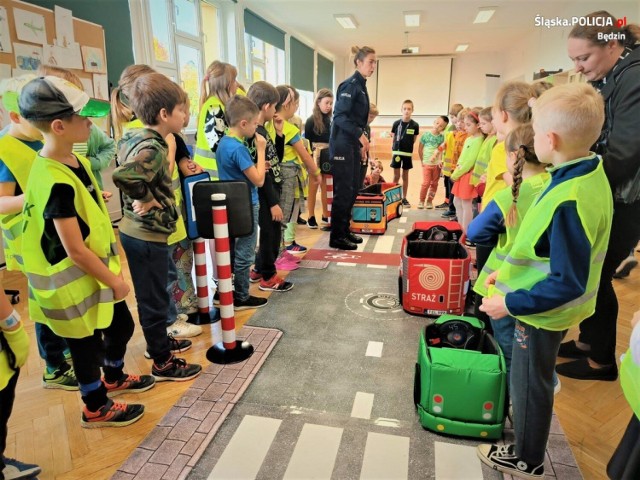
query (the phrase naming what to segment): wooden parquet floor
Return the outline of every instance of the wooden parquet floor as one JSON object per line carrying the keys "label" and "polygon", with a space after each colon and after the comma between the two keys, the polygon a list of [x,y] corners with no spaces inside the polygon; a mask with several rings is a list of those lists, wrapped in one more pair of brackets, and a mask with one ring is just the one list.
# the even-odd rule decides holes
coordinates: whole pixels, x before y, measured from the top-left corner
{"label": "wooden parquet floor", "polygon": [[[126,428],[84,429],[80,427],[81,401],[79,393],[43,389],[41,385],[43,366],[35,343],[33,323],[27,320],[27,330],[32,338],[30,357],[20,376],[15,407],[9,425],[7,456],[39,464],[42,468],[41,480],[68,480],[85,479],[100,480],[109,478],[189,386],[189,382],[183,383],[162,382],[148,392],[138,395],[126,395],[121,398],[131,402],[140,400],[146,406],[145,416],[138,422]],[[631,411],[624,399],[618,382],[580,382],[562,377],[562,390],[556,399],[556,410],[585,478],[594,480],[606,478],[605,467],[630,418]],[[628,348],[630,332],[629,322],[634,311],[640,308],[640,268],[633,271],[627,279],[617,280],[615,284],[620,302],[618,337],[619,354]],[[125,358],[126,371],[136,374],[149,374],[150,362],[143,357],[145,343],[138,325]],[[205,326],[203,335],[194,339],[193,348],[183,355],[191,362],[206,363],[205,352],[219,337],[218,326]],[[24,319],[28,318],[26,295],[26,282],[21,275],[3,270],[0,274],[5,288],[20,289],[22,298],[17,308]],[[304,227],[298,229],[298,242],[311,247],[321,233]],[[415,206],[421,178],[419,168],[411,174],[410,200]],[[236,318],[238,327],[246,322],[251,313],[240,311]],[[132,292],[127,300],[136,318],[135,300]],[[254,294],[267,296],[256,289]],[[441,191],[436,203],[441,203]],[[575,332],[571,332],[570,338],[575,337]]]}

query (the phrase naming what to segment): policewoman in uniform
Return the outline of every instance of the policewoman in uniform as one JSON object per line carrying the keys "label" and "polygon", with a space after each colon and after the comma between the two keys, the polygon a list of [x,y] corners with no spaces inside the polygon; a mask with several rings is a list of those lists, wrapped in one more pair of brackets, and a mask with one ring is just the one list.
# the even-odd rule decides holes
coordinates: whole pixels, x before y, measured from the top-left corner
{"label": "policewoman in uniform", "polygon": [[330,155],[332,166],[334,193],[332,208],[330,247],[346,250],[355,250],[358,243],[362,243],[362,238],[350,232],[351,211],[360,185],[360,165],[362,157],[368,153],[369,142],[364,132],[367,125],[369,110],[369,99],[366,87],[366,79],[372,75],[376,66],[375,50],[367,46],[361,47],[354,46],[351,50],[354,57],[356,72],[340,84],[337,91],[330,140]]}

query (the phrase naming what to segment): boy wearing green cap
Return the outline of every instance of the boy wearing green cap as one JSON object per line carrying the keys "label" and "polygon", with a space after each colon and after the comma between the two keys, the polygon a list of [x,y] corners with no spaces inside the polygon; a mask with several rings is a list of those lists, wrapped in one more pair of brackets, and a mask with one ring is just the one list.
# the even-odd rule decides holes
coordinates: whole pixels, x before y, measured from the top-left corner
{"label": "boy wearing green cap", "polygon": [[[4,80],[0,85],[0,93],[3,105],[10,118],[10,124],[7,129],[0,133],[0,226],[2,230],[5,258],[7,270],[14,271],[22,271],[21,241],[22,237],[22,211],[26,186],[30,171],[37,152],[42,148],[42,134],[21,117],[18,108],[18,98],[20,89],[29,81],[35,78],[32,74]],[[71,391],[78,390],[78,385],[73,368],[65,361],[68,351],[66,342],[50,330],[46,325],[36,324],[36,335],[39,352],[46,364],[43,376],[43,387]]]}
{"label": "boy wearing green cap", "polygon": [[[136,376],[123,373],[126,346],[133,333],[134,323],[124,299],[130,291],[122,276],[114,233],[101,193],[87,159],[73,153],[73,144],[86,141],[92,124],[88,117],[106,116],[109,111],[109,103],[91,99],[76,86],[58,77],[40,77],[26,84],[20,92],[19,107],[21,116],[42,132],[45,142],[34,161],[24,197],[22,250],[24,270],[30,286],[29,308],[32,319],[47,326],[66,340],[70,350],[84,405],[81,420],[82,427],[124,426],[140,420],[145,408],[138,404],[115,403],[108,397],[127,392],[142,392],[155,386],[152,376]],[[105,375],[101,379],[101,366]]]}

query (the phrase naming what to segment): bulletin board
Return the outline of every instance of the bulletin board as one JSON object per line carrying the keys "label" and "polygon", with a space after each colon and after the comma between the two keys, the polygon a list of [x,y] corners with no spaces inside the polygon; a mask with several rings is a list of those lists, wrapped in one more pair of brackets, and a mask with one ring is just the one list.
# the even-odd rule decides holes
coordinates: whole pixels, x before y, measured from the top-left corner
{"label": "bulletin board", "polygon": [[[0,5],[4,10],[0,9],[0,17],[6,16],[5,24],[10,32],[11,53],[0,51],[0,65],[10,65],[13,73],[17,66],[15,45],[18,44],[18,48],[23,49],[27,46],[34,50],[43,49],[42,63],[46,65],[50,63],[43,45],[32,41],[25,40],[24,33],[19,35],[16,29],[16,9],[23,32],[31,32],[36,36],[46,34],[46,45],[54,45],[57,37],[55,16],[52,10],[17,0],[1,0]],[[80,45],[82,62],[79,68],[69,68],[62,64],[58,65],[74,72],[82,81],[88,95],[108,99],[108,87],[104,30],[102,26],[88,21],[72,18],[74,42]],[[87,68],[85,64],[85,52],[103,58],[99,68],[95,68],[95,62],[89,63],[94,67]],[[22,20],[30,12],[38,21]],[[44,20],[44,32],[40,23],[41,16]],[[6,40],[0,36],[0,42]],[[28,66],[32,67],[32,61]],[[7,67],[2,67],[6,71]]]}

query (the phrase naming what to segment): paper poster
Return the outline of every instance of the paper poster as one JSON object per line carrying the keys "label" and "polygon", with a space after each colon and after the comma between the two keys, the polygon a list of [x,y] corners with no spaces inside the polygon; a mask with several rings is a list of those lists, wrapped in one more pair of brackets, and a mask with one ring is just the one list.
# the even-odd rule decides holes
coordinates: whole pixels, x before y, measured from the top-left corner
{"label": "paper poster", "polygon": [[84,78],[80,78],[80,80],[83,86],[84,91],[91,97],[94,97],[94,92],[93,83],[92,79]]}
{"label": "paper poster", "polygon": [[73,22],[72,11],[56,5],[54,7],[56,45],[60,47],[67,48],[75,42],[73,26]]}
{"label": "paper poster", "polygon": [[28,11],[15,8],[13,10],[17,38],[20,40],[43,45],[47,43],[47,39],[44,16],[43,15]]}
{"label": "paper poster", "polygon": [[83,70],[83,65],[79,43],[71,44],[68,48],[67,48],[56,45],[45,45],[43,48],[43,60],[46,65],[51,65],[69,69]]}
{"label": "paper poster", "polygon": [[93,74],[93,83],[94,97],[98,99],[109,100],[108,79],[106,74]]}
{"label": "paper poster", "polygon": [[37,70],[42,62],[43,54],[43,48],[33,45],[14,43],[13,46],[15,54],[16,64],[16,69],[20,70],[33,71]]}
{"label": "paper poster", "polygon": [[81,46],[82,55],[84,64],[84,71],[92,73],[106,73],[106,69],[104,57],[102,50],[98,48],[86,46]]}
{"label": "paper poster", "polygon": [[7,11],[5,7],[0,7],[0,52],[7,53],[12,53],[12,46],[10,36],[9,24],[8,22]]}

